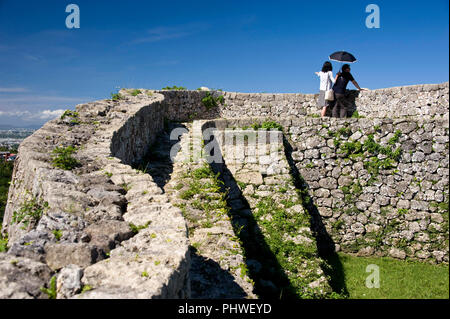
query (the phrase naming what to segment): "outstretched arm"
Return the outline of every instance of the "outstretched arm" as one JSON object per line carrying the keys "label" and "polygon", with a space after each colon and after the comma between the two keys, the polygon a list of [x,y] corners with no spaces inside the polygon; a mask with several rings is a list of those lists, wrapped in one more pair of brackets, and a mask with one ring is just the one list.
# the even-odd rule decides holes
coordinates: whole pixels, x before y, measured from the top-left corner
{"label": "outstretched arm", "polygon": [[357,82],[355,81],[357,80],[353,80],[352,82],[356,88],[360,91],[364,90],[362,89],[361,89]]}

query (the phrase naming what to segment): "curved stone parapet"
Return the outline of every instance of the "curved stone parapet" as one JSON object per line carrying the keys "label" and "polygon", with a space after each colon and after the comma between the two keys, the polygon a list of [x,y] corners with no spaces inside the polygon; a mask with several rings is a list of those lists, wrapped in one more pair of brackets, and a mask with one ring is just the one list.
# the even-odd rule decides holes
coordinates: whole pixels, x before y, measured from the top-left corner
{"label": "curved stone parapet", "polygon": [[[170,120],[189,121],[195,119],[231,118],[248,117],[264,117],[269,116],[283,118],[288,116],[295,117],[310,115],[319,115],[320,111],[317,105],[318,94],[280,93],[245,93],[214,91],[211,95],[218,96],[223,96],[223,103],[218,103],[216,108],[206,108],[202,103],[202,99],[209,93],[204,91],[158,91],[166,96],[167,115]],[[396,118],[420,116],[421,117],[448,116],[449,94],[449,82],[438,84],[417,85],[364,91],[359,92],[352,90],[347,90],[347,102],[350,116],[356,110],[360,116],[371,118]]]}
{"label": "curved stone parapet", "polygon": [[[164,124],[164,98],[161,94],[145,93],[140,97],[129,96],[119,101],[106,100],[76,106],[77,113],[49,122],[21,144],[14,170],[2,231],[9,236],[9,249],[8,254],[46,264],[58,278],[58,291],[64,292],[65,282],[59,276],[75,265],[83,273],[79,287],[62,297],[70,297],[87,287],[80,297],[95,298],[184,298],[189,296],[188,274],[189,260],[186,224],[179,209],[172,206],[165,195],[148,174],[133,169],[130,165],[142,159]],[[76,148],[75,158],[80,164],[71,170],[59,169],[52,164],[53,150],[58,146],[63,147],[72,146]]]}

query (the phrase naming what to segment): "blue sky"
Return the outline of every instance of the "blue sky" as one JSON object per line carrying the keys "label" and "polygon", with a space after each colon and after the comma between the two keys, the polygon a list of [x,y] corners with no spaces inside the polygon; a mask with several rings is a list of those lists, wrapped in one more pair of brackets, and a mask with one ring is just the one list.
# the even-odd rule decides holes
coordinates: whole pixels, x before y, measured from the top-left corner
{"label": "blue sky", "polygon": [[[448,81],[449,61],[449,4],[447,0],[412,1],[349,0],[345,1],[213,1],[178,1],[58,0],[38,1],[0,0],[0,123],[20,126],[43,123],[68,108],[73,109],[76,104],[106,98],[118,87],[152,88],[157,89],[170,85],[184,86],[193,89],[203,86],[231,91],[250,92],[290,92],[315,93],[318,89],[318,79],[314,74],[331,53],[338,50],[345,50],[354,54],[359,61],[352,66],[352,73],[361,86],[372,89],[426,83],[439,83]],[[365,25],[366,16],[365,7],[372,3],[378,4],[381,12],[381,29],[368,29]],[[81,29],[67,29],[65,7],[71,3],[78,4],[81,15]]]}

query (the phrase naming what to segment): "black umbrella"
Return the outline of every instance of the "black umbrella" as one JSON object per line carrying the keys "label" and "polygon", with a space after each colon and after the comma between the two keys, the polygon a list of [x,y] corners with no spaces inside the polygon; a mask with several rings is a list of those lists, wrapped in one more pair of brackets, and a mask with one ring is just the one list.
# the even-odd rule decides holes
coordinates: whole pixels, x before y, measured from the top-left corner
{"label": "black umbrella", "polygon": [[355,57],[351,54],[347,52],[343,51],[339,51],[334,53],[329,56],[329,59],[334,61],[343,62],[353,63],[357,61]]}

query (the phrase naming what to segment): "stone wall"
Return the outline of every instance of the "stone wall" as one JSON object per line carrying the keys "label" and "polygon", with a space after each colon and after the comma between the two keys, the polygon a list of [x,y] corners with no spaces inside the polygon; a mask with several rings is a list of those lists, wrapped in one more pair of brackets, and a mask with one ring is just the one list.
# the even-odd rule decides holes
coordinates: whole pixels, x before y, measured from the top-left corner
{"label": "stone wall", "polygon": [[[317,94],[303,94],[243,93],[214,91],[213,95],[218,96],[223,95],[224,99],[223,104],[218,103],[218,108],[207,109],[201,101],[207,93],[203,91],[158,91],[165,96],[168,110],[167,117],[172,120],[187,121],[195,119],[254,117],[261,117],[268,116],[277,117],[313,115],[319,115],[320,111],[317,107]],[[408,116],[443,116],[448,114],[449,96],[449,82],[439,84],[431,84],[389,88],[358,92],[349,90],[347,100],[350,116],[356,109],[360,116],[375,118],[396,118]]]}
{"label": "stone wall", "polygon": [[[271,119],[284,126],[285,154],[293,177],[299,179],[307,189],[301,189],[302,202],[311,197],[323,227],[310,226],[316,231],[331,235],[337,249],[365,254],[387,254],[399,258],[409,257],[448,263],[448,83],[384,89],[365,92],[349,91],[348,101],[364,119],[317,119],[316,94],[270,94],[192,91],[121,91],[119,101],[105,100],[77,106],[77,112],[49,122],[21,144],[15,166],[2,228],[3,234],[9,236],[9,251],[0,255],[0,297],[41,298],[45,296],[39,288],[48,285],[49,276],[57,275],[58,297],[105,298],[172,298],[189,296],[189,242],[185,222],[180,210],[171,204],[169,198],[151,177],[131,167],[142,160],[167,120],[178,121],[224,118],[214,122],[219,127],[241,127]],[[56,147],[67,149],[68,145],[76,148],[74,157],[80,164],[68,170],[57,168],[52,164]],[[210,94],[217,99],[217,106],[207,106],[201,101]],[[268,192],[258,187],[268,184],[264,172],[262,185],[253,185],[254,192]],[[246,173],[241,172],[236,181],[245,183]]]}
{"label": "stone wall", "polygon": [[[144,94],[140,97],[127,96],[119,101],[106,100],[77,106],[77,114],[50,121],[21,144],[15,166],[2,230],[9,238],[9,248],[7,255],[1,254],[2,260],[14,258],[30,267],[11,268],[6,261],[0,269],[1,287],[10,285],[14,281],[15,291],[1,289],[0,297],[9,298],[19,295],[23,298],[40,298],[45,296],[38,288],[48,286],[49,273],[57,277],[58,298],[184,298],[189,296],[188,271],[190,265],[186,224],[180,210],[170,204],[168,198],[153,181],[150,175],[135,170],[129,165],[144,157],[163,124],[164,108],[160,107],[164,97],[157,94]],[[52,152],[56,146],[64,147],[71,146],[76,148],[75,158],[80,162],[78,166],[70,170],[59,169],[52,165]],[[37,269],[38,266],[46,270],[27,274],[26,268]]]}
{"label": "stone wall", "polygon": [[[323,228],[318,230],[322,237],[331,236],[335,250],[368,255],[389,255],[396,258],[410,258],[440,262],[448,262],[449,146],[449,118],[432,120],[420,118],[396,119],[326,119],[304,117],[300,118],[245,118],[214,121],[220,129],[247,127],[270,120],[282,124],[285,135],[285,151],[295,166],[293,175],[297,174],[304,183],[307,194],[312,200]],[[246,151],[236,153],[243,158],[248,158]],[[239,175],[249,178],[251,174],[238,171]]]}
{"label": "stone wall", "polygon": [[[338,250],[369,255],[376,253],[401,258],[409,257],[421,259],[429,259],[439,262],[448,261],[449,141],[449,120],[426,120],[417,118],[392,120],[349,119],[345,121],[330,119],[293,119],[286,131],[294,149],[292,157],[300,174],[308,185],[310,194],[319,211],[328,232],[332,237]],[[374,136],[374,142],[369,141],[370,136]]]}

